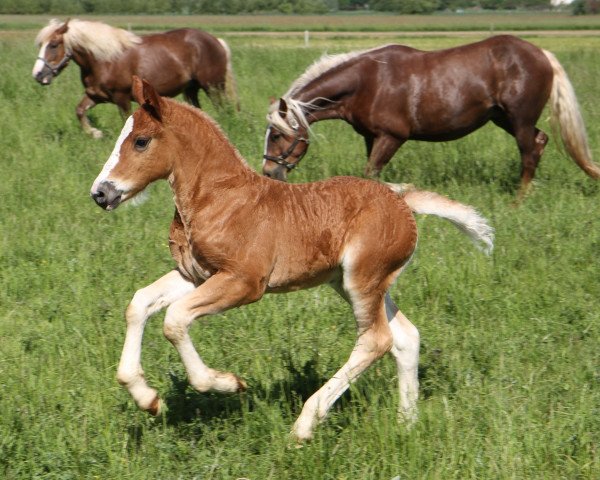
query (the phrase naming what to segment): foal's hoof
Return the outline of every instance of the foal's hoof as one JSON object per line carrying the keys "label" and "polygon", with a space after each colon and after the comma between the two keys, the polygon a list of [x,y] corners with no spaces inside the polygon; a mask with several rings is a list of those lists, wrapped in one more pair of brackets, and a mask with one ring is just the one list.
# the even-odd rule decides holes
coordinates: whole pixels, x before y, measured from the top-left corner
{"label": "foal's hoof", "polygon": [[246,382],[241,378],[237,376],[235,376],[237,383],[238,388],[237,389],[238,392],[244,392],[246,391],[248,387]]}
{"label": "foal's hoof", "polygon": [[145,410],[150,414],[155,417],[159,415],[161,411],[162,403],[159,397],[157,396],[156,396],[151,403]]}

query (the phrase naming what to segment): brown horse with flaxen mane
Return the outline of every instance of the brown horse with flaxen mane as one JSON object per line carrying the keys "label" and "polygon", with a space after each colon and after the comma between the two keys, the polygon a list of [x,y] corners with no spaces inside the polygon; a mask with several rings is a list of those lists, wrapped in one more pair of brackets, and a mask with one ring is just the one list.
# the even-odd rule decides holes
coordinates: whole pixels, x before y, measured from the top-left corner
{"label": "brown horse with flaxen mane", "polygon": [[519,197],[525,195],[549,137],[535,126],[549,99],[554,122],[558,127],[567,152],[589,176],[600,179],[600,168],[592,162],[584,124],[573,88],[564,70],[554,55],[516,37],[505,35],[490,38],[479,42],[445,50],[427,52],[400,45],[389,45],[369,50],[323,57],[306,70],[292,85],[280,100],[273,104],[267,118],[269,125],[266,132],[263,174],[284,181],[288,172],[295,167],[308,148],[309,127],[312,123],[329,119],[345,119],[365,140],[368,160],[365,175],[377,175],[406,140],[447,141],[463,137],[491,121],[515,137],[521,156],[522,167]]}
{"label": "brown horse with flaxen mane", "polygon": [[163,96],[175,96],[182,92],[187,102],[199,108],[198,92],[202,89],[215,104],[220,105],[224,97],[237,106],[237,96],[231,61],[231,53],[225,41],[197,29],[180,29],[156,34],[140,36],[128,31],[97,22],[73,19],[62,23],[55,19],[39,32],[36,42],[41,48],[32,72],[35,79],[43,85],[48,85],[72,60],[81,68],[81,80],[85,88],[85,94],[75,110],[84,131],[96,138],[102,137],[102,132],[90,125],[86,112],[98,103],[115,103],[126,118],[130,112],[132,76],[137,75],[147,79]]}
{"label": "brown horse with flaxen mane", "polygon": [[287,292],[327,283],[351,305],[357,322],[358,338],[346,364],[307,401],[292,431],[299,440],[311,438],[316,422],[323,419],[334,402],[365,369],[390,350],[398,366],[401,416],[409,421],[415,418],[418,380],[419,333],[412,323],[398,310],[388,290],[413,255],[417,241],[417,228],[412,212],[437,215],[447,219],[489,251],[492,247],[493,232],[484,219],[472,208],[436,194],[352,177],[340,177],[313,183],[294,185],[260,176],[248,166],[217,125],[204,112],[159,96],[149,83],[134,79],[133,93],[140,107],[126,122],[113,151],[90,191],[97,204],[109,211],[143,191],[148,184],[160,179],[167,179],[174,194],[176,213],[170,230],[170,246],[177,268],[136,293],[126,311],[127,331],[117,376],[140,408],[157,415],[161,407],[157,392],[146,383],[141,365],[141,342],[147,317],[165,307],[164,334],[180,354],[192,386],[199,391],[237,392],[246,389],[246,383],[234,374],[210,369],[196,352],[188,331],[195,319],[254,302],[267,293]]}

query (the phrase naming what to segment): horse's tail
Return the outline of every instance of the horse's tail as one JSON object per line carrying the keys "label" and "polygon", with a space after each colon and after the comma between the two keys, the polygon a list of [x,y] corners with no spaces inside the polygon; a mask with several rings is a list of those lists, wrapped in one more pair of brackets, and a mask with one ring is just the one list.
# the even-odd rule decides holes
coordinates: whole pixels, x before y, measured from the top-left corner
{"label": "horse's tail", "polygon": [[226,65],[225,82],[224,89],[227,100],[239,110],[240,109],[239,100],[237,92],[237,87],[235,77],[233,72],[231,56],[231,51],[227,43],[223,39],[219,38],[218,39],[225,52],[226,56]]}
{"label": "horse's tail", "polygon": [[585,126],[573,87],[565,71],[555,56],[547,50],[543,50],[551,65],[554,73],[550,102],[552,124],[554,129],[560,131],[560,136],[565,149],[569,155],[583,171],[593,178],[600,178],[600,167],[593,162],[588,142]]}
{"label": "horse's tail", "polygon": [[432,214],[448,220],[467,236],[483,251],[489,255],[493,249],[494,230],[482,216],[472,207],[450,199],[437,193],[417,190],[412,184],[397,184],[387,183],[388,187],[403,198],[414,213],[419,214]]}

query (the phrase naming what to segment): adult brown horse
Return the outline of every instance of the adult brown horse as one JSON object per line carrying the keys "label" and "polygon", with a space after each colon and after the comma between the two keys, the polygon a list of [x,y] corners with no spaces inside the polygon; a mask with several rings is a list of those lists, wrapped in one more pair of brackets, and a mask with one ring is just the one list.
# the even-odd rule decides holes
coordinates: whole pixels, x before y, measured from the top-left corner
{"label": "adult brown horse", "polygon": [[334,402],[367,367],[390,350],[397,361],[400,390],[400,412],[403,417],[415,418],[418,389],[417,371],[419,344],[418,331],[396,307],[387,290],[410,259],[417,243],[417,231],[412,212],[433,214],[449,219],[470,237],[491,251],[493,235],[488,223],[471,208],[431,192],[422,192],[352,177],[341,177],[314,183],[295,185],[268,179],[252,171],[211,118],[201,111],[159,96],[148,83],[134,79],[134,97],[141,106],[127,121],[111,155],[90,190],[96,203],[109,211],[135,196],[154,180],[167,179],[174,193],[176,212],[170,231],[170,248],[178,268],[136,293],[126,312],[127,331],[117,377],[131,394],[139,407],[155,415],[161,409],[157,392],[146,383],[140,361],[143,330],[149,316],[167,306],[163,332],[179,352],[192,386],[199,391],[237,392],[246,388],[245,382],[232,373],[215,371],[204,364],[194,347],[187,330],[195,319],[259,300],[267,292],[286,292],[328,283],[351,304],[358,326],[358,340],[346,364],[306,403],[293,429],[298,439],[309,439],[317,421],[323,419]]}
{"label": "adult brown horse", "polygon": [[600,178],[600,168],[592,162],[584,125],[572,86],[565,72],[554,55],[516,37],[504,35],[490,38],[476,43],[440,51],[425,52],[401,45],[389,45],[369,50],[332,56],[324,56],[310,67],[294,82],[278,104],[274,103],[267,117],[270,124],[266,135],[263,174],[285,181],[287,172],[295,167],[308,148],[309,126],[314,122],[329,119],[343,119],[365,138],[368,159],[366,175],[377,175],[406,140],[445,141],[459,138],[470,133],[491,121],[515,137],[521,156],[522,166],[520,196],[524,195],[532,178],[549,137],[535,126],[549,98],[554,119],[568,153],[587,174],[594,178]]}
{"label": "adult brown horse", "polygon": [[81,68],[81,80],[85,88],[85,95],[76,108],[76,114],[85,132],[96,138],[103,136],[99,130],[91,126],[86,112],[97,104],[109,102],[117,105],[124,116],[128,116],[130,111],[132,76],[137,75],[150,81],[161,95],[174,96],[183,92],[186,101],[199,108],[198,92],[201,88],[215,104],[220,104],[224,96],[237,105],[237,97],[229,47],[224,40],[218,39],[207,33],[196,29],[179,29],[163,33],[141,36],[100,22],[69,20],[63,23],[54,19],[37,34],[36,42],[41,48],[32,72],[35,79],[43,85],[48,85],[72,60]]}

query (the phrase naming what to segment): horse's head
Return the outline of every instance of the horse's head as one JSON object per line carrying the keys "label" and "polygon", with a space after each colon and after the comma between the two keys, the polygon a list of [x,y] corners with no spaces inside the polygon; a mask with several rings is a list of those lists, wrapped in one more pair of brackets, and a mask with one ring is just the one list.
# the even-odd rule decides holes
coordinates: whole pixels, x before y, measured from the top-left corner
{"label": "horse's head", "polygon": [[[52,23],[38,34],[38,41],[40,48],[39,54],[34,65],[32,72],[33,77],[42,85],[49,85],[54,77],[58,76],[67,65],[72,56],[72,52],[65,46],[64,37],[69,28],[67,19],[65,23],[57,27]],[[46,30],[51,27],[50,31]]]}
{"label": "horse's head", "polygon": [[156,180],[166,178],[170,175],[172,167],[169,156],[164,154],[169,148],[159,150],[159,146],[164,138],[163,116],[167,108],[166,102],[156,92],[150,84],[133,76],[133,95],[135,100],[140,106],[127,120],[112,152],[102,170],[92,185],[90,194],[97,204],[107,210],[112,210],[144,190],[146,186]]}
{"label": "horse's head", "polygon": [[307,151],[309,143],[307,126],[298,121],[294,114],[288,111],[287,102],[282,98],[279,102],[278,109],[268,116],[272,120],[266,131],[263,161],[263,175],[285,182],[288,172],[294,169]]}

